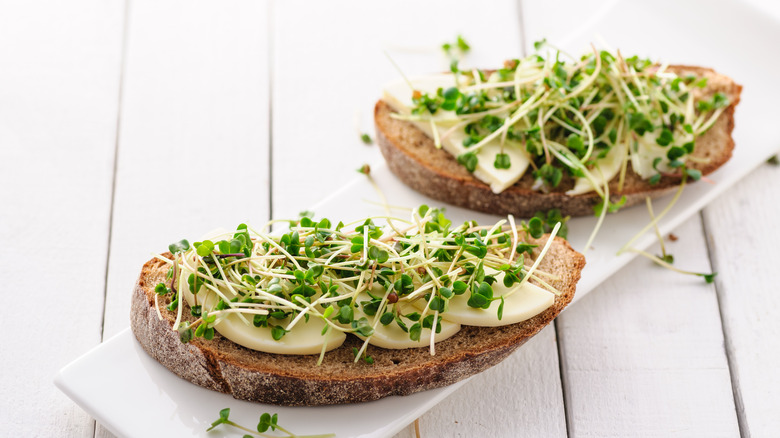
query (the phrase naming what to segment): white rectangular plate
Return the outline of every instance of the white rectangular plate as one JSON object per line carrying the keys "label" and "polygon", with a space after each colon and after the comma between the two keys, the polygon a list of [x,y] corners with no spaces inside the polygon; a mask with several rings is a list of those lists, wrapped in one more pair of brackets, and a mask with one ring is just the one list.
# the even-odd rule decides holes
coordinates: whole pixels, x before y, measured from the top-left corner
{"label": "white rectangular plate", "polygon": [[54,381],[57,386],[113,433],[120,437],[187,436],[199,437],[242,436],[236,428],[220,426],[208,434],[206,430],[219,416],[219,411],[224,408],[231,408],[230,420],[254,430],[262,413],[278,413],[280,425],[298,435],[334,433],[339,437],[372,437],[391,436],[460,387],[465,381],[443,388],[403,397],[389,397],[378,401],[344,406],[304,407],[281,407],[236,400],[231,396],[208,390],[177,377],[148,355],[136,340],[129,328],[98,346],[61,370]]}
{"label": "white rectangular plate", "polygon": [[[774,132],[776,107],[780,93],[772,85],[774,72],[780,71],[780,60],[772,56],[774,42],[780,41],[780,28],[768,17],[740,2],[679,1],[651,1],[614,3],[577,30],[578,41],[590,41],[597,32],[610,44],[619,45],[624,51],[682,63],[707,65],[733,77],[745,87],[737,113],[735,154],[726,166],[709,177],[714,183],[699,182],[686,188],[681,198],[659,225],[665,235],[776,152],[778,145]],[[130,437],[166,436],[241,436],[234,430],[206,434],[205,430],[223,408],[230,406],[232,419],[253,429],[262,412],[279,413],[279,423],[298,434],[335,433],[340,437],[384,437],[393,435],[466,382],[406,397],[391,397],[372,403],[314,408],[288,408],[244,402],[202,388],[179,379],[146,355],[128,330],[97,347],[63,369],[54,380],[58,387],[116,435]],[[575,298],[579,299],[631,260],[633,255],[615,256],[616,251],[649,220],[645,208],[637,206],[608,217],[594,245],[586,252],[587,264]],[[383,214],[376,191],[361,176],[313,208],[316,215],[338,221]],[[412,191],[395,179],[384,164],[373,166],[372,175],[392,205],[415,207],[420,204],[439,204]],[[596,218],[579,218],[570,221],[569,241],[581,252]],[[497,217],[447,207],[448,216],[457,223],[471,218],[483,223],[495,222]],[[563,46],[579,54],[584,44],[571,45],[574,36],[558,33]],[[636,242],[635,248],[646,248],[656,238],[650,232]],[[536,24],[529,24],[529,40],[537,38]],[[656,202],[654,210],[659,213],[671,197]],[[646,22],[649,30],[640,28]]]}

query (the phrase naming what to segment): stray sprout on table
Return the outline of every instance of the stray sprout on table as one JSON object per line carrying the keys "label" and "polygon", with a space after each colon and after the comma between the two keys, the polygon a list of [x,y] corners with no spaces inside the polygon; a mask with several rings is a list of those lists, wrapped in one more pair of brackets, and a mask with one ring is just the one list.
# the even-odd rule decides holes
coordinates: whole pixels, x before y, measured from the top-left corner
{"label": "stray sprout on table", "polygon": [[[284,428],[278,424],[278,414],[261,413],[256,429],[256,431],[238,424],[229,419],[230,412],[230,408],[226,408],[219,411],[219,418],[212,423],[207,432],[211,431],[220,425],[228,425],[247,433],[244,438],[256,436],[273,438],[323,438],[336,437],[333,433],[310,435],[297,435]],[[285,434],[281,435],[276,434],[272,435],[264,433],[270,430],[271,432],[278,431]]]}
{"label": "stray sprout on table", "polygon": [[[377,216],[346,224],[340,222],[334,226],[328,218],[316,222],[306,215],[291,223],[287,233],[271,234],[265,231],[275,220],[257,231],[243,224],[219,241],[206,240],[189,245],[186,239],[170,245],[171,258],[157,256],[170,264],[169,284],[159,283],[154,291],[169,298],[168,310],[178,312],[174,327],[178,328],[182,342],[188,342],[195,337],[213,338],[215,325],[228,314],[239,313],[249,325],[270,328],[274,339],[280,340],[297,325],[316,317],[324,322],[323,336],[331,330],[357,334],[366,340],[355,354],[355,361],[373,362],[365,353],[367,344],[379,324],[395,324],[414,341],[419,341],[422,329],[440,332],[443,315],[452,296],[468,294],[468,307],[487,310],[493,301],[503,302],[503,298],[494,294],[492,285],[501,278],[496,272],[503,274],[503,283],[509,290],[503,297],[513,294],[530,279],[553,294],[560,294],[549,282],[557,277],[536,268],[557,234],[561,233],[560,213],[551,213],[516,225],[512,216],[493,225],[481,226],[471,220],[455,227],[442,210],[423,205],[413,212],[409,220]],[[186,282],[196,301],[190,309],[194,321],[183,322],[181,294],[175,287],[185,269],[190,273]],[[213,309],[203,309],[197,295],[202,290],[213,291],[221,297]],[[541,249],[536,247],[544,240],[537,241],[546,231],[552,235]],[[381,227],[375,221],[392,221],[393,226]],[[223,290],[235,291],[235,298],[227,299]],[[415,302],[414,312],[401,305]],[[501,319],[503,306],[499,306],[497,317]],[[355,315],[358,306],[365,316]],[[435,352],[431,335],[431,354]],[[324,345],[319,361],[324,358]]]}
{"label": "stray sprout on table", "polygon": [[[633,252],[647,258],[660,266],[682,274],[698,276],[704,278],[707,283],[712,283],[717,273],[699,273],[679,269],[673,266],[674,260],[673,255],[667,253],[663,239],[658,228],[658,223],[671,209],[681,195],[686,184],[687,175],[683,175],[681,183],[673,198],[661,213],[657,217],[654,213],[652,206],[652,202],[650,198],[646,198],[646,204],[650,216],[651,222],[635,235],[618,251],[617,255],[627,252]],[[663,254],[659,257],[642,250],[632,247],[633,243],[648,231],[652,227],[654,230]],[[675,241],[677,237],[670,234],[670,240]]]}

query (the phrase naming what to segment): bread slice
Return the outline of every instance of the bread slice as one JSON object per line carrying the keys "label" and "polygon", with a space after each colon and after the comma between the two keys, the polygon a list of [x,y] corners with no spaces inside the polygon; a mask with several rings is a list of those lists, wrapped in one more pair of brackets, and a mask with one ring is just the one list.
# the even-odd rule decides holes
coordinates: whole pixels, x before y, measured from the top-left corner
{"label": "bread slice", "polygon": [[[558,277],[549,283],[562,292],[547,310],[527,321],[501,327],[463,327],[456,335],[436,344],[436,355],[431,356],[428,348],[389,350],[369,345],[366,353],[374,358],[374,364],[355,363],[351,347],[360,347],[362,342],[350,334],[342,346],[325,354],[322,364],[317,366],[318,355],[277,355],[250,350],[216,334],[213,340],[195,338],[186,345],[179,340],[178,332],[172,329],[177,314],[167,310],[168,296],[160,298],[161,319],[155,308],[155,285],[165,281],[170,264],[155,258],[145,263],[132,293],[131,327],[138,341],[147,353],[181,378],[215,391],[231,394],[238,399],[281,405],[306,406],[351,403],[374,400],[393,395],[406,395],[425,390],[449,385],[489,368],[501,361],[555,318],[572,299],[585,261],[565,240],[556,238],[538,268]],[[542,247],[549,237],[544,235],[540,240],[528,239]],[[189,309],[185,302],[184,314],[189,316]]]}
{"label": "bread slice", "polygon": [[[518,217],[531,217],[537,212],[555,208],[560,209],[563,215],[579,216],[592,215],[594,206],[602,201],[595,192],[572,196],[564,193],[573,187],[574,180],[566,175],[556,190],[549,193],[542,193],[531,189],[534,183],[533,177],[529,171],[515,184],[499,194],[494,193],[489,186],[469,173],[452,155],[442,149],[436,149],[433,140],[410,122],[392,118],[393,108],[381,99],[375,106],[376,140],[392,172],[402,181],[415,190],[431,198],[461,207],[498,215],[512,214]],[[701,163],[689,162],[689,167],[700,170],[703,175],[711,173],[730,159],[735,144],[731,136],[734,126],[734,110],[740,99],[741,87],[728,77],[707,68],[684,66],[671,66],[669,70],[683,77],[691,74],[708,79],[706,88],[695,91],[695,97],[709,98],[717,92],[725,93],[731,103],[710,129],[696,140],[696,149],[691,156],[704,159]],[[629,165],[623,189],[619,192],[617,178],[610,182],[611,201],[618,202],[622,196],[626,197],[626,206],[635,204],[647,197],[655,198],[675,189],[681,180],[674,177],[663,177],[657,185],[651,185],[634,172]]]}

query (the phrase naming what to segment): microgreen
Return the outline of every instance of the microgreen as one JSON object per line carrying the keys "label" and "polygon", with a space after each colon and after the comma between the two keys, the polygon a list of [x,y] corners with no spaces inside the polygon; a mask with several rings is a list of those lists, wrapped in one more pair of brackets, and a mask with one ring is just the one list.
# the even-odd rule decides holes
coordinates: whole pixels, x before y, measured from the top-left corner
{"label": "microgreen", "polygon": [[[278,414],[263,413],[260,415],[258,423],[255,430],[250,429],[235,422],[230,419],[230,408],[226,408],[219,411],[219,418],[211,423],[211,425],[205,430],[209,432],[221,425],[225,425],[233,427],[247,433],[243,437],[261,436],[264,437],[272,436],[264,433],[268,431],[278,431],[286,434],[281,436],[287,438],[318,438],[335,437],[335,434],[330,433],[326,434],[310,435],[297,435],[284,428],[278,424]],[[281,435],[272,435],[276,437]]]}
{"label": "microgreen", "polygon": [[370,135],[366,133],[362,133],[360,137],[362,142],[367,145],[369,145],[373,144],[373,141]]}
{"label": "microgreen", "polygon": [[[556,224],[561,223],[557,236],[566,239],[568,236],[568,227],[567,223],[571,216],[562,216],[560,209],[551,209],[546,211],[537,211],[527,225],[529,231],[532,236],[536,238],[540,237],[543,233],[551,233]],[[517,250],[518,254],[526,250],[530,246],[521,242],[518,246]],[[537,245],[531,245],[532,248]]]}
{"label": "microgreen", "polygon": [[[161,283],[155,286],[155,293],[170,298],[169,311],[177,313],[176,326],[182,343],[197,338],[208,340],[216,336],[216,327],[226,314],[237,314],[251,326],[267,330],[272,339],[280,341],[297,326],[316,321],[324,325],[318,331],[325,335],[333,331],[352,333],[365,340],[356,357],[372,364],[370,356],[365,355],[366,348],[378,327],[396,325],[413,340],[419,340],[423,329],[441,332],[441,314],[448,312],[450,300],[467,293],[469,305],[479,309],[489,309],[492,301],[500,299],[493,292],[497,278],[486,273],[488,269],[504,271],[503,284],[508,287],[526,280],[530,276],[525,261],[534,253],[535,245],[526,240],[532,235],[538,237],[556,223],[564,220],[558,211],[547,212],[517,226],[503,222],[492,226],[480,226],[472,221],[455,226],[442,209],[422,205],[412,213],[410,220],[373,217],[334,227],[329,219],[315,219],[310,212],[302,212],[298,219],[289,221],[289,230],[272,235],[240,224],[234,233],[194,243],[172,261],[173,283],[187,279],[187,290],[197,302],[182,309],[181,294]],[[404,313],[399,310],[418,300],[425,312]]]}
{"label": "microgreen", "polygon": [[606,202],[607,208],[608,213],[614,213],[624,206],[627,200],[626,196],[621,196],[617,202],[611,202],[610,200],[602,201],[598,203],[594,206],[594,216],[601,216],[604,207]]}
{"label": "microgreen", "polygon": [[158,283],[155,287],[154,291],[155,289],[156,294],[161,295],[165,295],[171,292],[171,289],[167,287],[164,283]]}
{"label": "microgreen", "polygon": [[538,239],[544,234],[544,223],[542,219],[538,217],[534,217],[529,220],[527,225],[529,233],[531,236]]}
{"label": "microgreen", "polygon": [[457,162],[465,167],[469,172],[473,172],[476,168],[478,162],[478,158],[474,152],[470,152],[459,155],[457,158]]}
{"label": "microgreen", "polygon": [[171,253],[175,254],[181,252],[187,251],[190,247],[190,246],[189,242],[185,239],[184,239],[177,242],[170,244],[168,248]]}
{"label": "microgreen", "polygon": [[496,155],[496,156],[494,164],[494,167],[498,169],[508,169],[511,167],[511,163],[509,155],[505,153],[500,153]]}
{"label": "microgreen", "polygon": [[[509,171],[526,160],[510,159],[516,151],[528,157],[535,181],[533,188],[542,192],[561,191],[571,186],[562,182],[569,179],[588,179],[602,201],[595,212],[614,211],[623,204],[605,199],[605,189],[594,183],[593,174],[616,147],[622,151],[620,188],[630,158],[633,170],[652,185],[660,183],[663,176],[697,179],[702,175],[688,166],[697,137],[704,133],[731,102],[725,93],[692,93],[708,86],[707,77],[692,75],[678,76],[664,65],[636,56],[627,57],[597,50],[573,59],[542,40],[534,43],[536,53],[523,59],[508,60],[491,74],[481,70],[461,71],[453,59],[452,71],[457,75],[457,86],[426,93],[414,92],[410,120],[434,125],[444,118],[448,124],[441,126],[443,132],[450,129],[454,116],[462,127],[462,150],[456,154],[457,162],[473,173],[481,161],[489,158],[482,166]],[[467,44],[447,43],[441,47],[449,54],[469,48]],[[484,157],[485,145],[501,143],[492,157]],[[434,116],[443,111],[448,113],[441,119]]]}
{"label": "microgreen", "polygon": [[536,171],[534,173],[535,178],[539,179],[547,186],[552,189],[556,188],[560,183],[563,177],[563,172],[560,168],[556,167],[551,164],[544,164]]}
{"label": "microgreen", "polygon": [[[361,357],[360,357],[366,364],[370,365],[374,363],[374,361],[373,357],[367,355],[366,356],[365,351]],[[360,352],[356,347],[352,347],[352,352],[357,361],[357,359]]]}
{"label": "microgreen", "polygon": [[456,49],[462,54],[467,53],[471,48],[462,35],[457,35],[455,43],[446,42],[441,45],[441,49],[448,55],[452,55],[453,50]]}

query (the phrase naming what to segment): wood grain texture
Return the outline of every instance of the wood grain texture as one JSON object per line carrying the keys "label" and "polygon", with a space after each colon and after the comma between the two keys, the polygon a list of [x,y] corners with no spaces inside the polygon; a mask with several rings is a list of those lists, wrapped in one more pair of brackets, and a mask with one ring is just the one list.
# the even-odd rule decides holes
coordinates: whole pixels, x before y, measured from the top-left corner
{"label": "wood grain texture", "polygon": [[733,187],[704,210],[703,214],[714,269],[718,272],[716,283],[737,403],[737,410],[744,437],[775,437],[780,427],[778,411],[780,404],[780,376],[777,372],[777,365],[780,360],[780,319],[776,316],[780,305],[777,282],[777,257],[773,255],[780,246],[780,235],[775,228],[780,212],[780,198],[776,188],[780,180],[780,167],[767,164]]}
{"label": "wood grain texture", "polygon": [[[477,8],[472,1],[401,2],[385,3],[340,0],[332,2],[283,1],[274,3],[273,70],[273,213],[276,218],[294,216],[353,179],[357,168],[364,164],[382,161],[377,147],[364,145],[360,138],[361,131],[373,135],[373,105],[382,92],[382,85],[401,76],[385,55],[385,51],[408,77],[449,70],[449,60],[440,47],[443,42],[454,42],[459,33],[475,48],[463,60],[461,67],[487,67],[501,65],[505,59],[519,55],[521,48],[515,1],[505,0],[486,3]],[[307,99],[318,102],[312,107]]]}
{"label": "wood grain texture", "polygon": [[[563,408],[555,333],[555,329],[551,326],[546,328],[500,364],[474,377],[460,390],[440,403],[418,420],[422,437],[446,436],[451,437],[566,437],[565,413]],[[410,425],[395,438],[415,438],[414,425]]]}
{"label": "wood grain texture", "polygon": [[155,252],[166,251],[169,243],[185,238],[195,242],[204,234],[218,227],[230,229],[243,222],[261,226],[268,218],[268,114],[266,5],[246,2],[223,5],[206,2],[165,1],[133,3],[130,8],[120,125],[119,144],[104,337],[109,337],[129,326],[130,293],[141,266]]}
{"label": "wood grain texture", "polygon": [[[657,267],[640,257],[558,318],[558,326],[570,437],[681,436],[733,437],[739,434],[731,388],[729,369],[723,346],[723,336],[717,299],[714,288],[699,277],[687,276]],[[700,219],[697,215],[675,231],[678,241],[667,243],[667,249],[675,258],[675,267],[709,273],[710,267]],[[651,253],[661,253],[656,247]]]}
{"label": "wood grain texture", "polygon": [[[132,2],[129,12],[114,205],[104,330],[104,340],[129,326],[130,293],[141,266],[155,252],[165,251],[169,243],[185,238],[191,241],[218,227],[229,229],[244,222],[260,226],[268,220],[269,185],[268,140],[268,77],[267,4],[259,2],[236,2],[224,3],[176,1]],[[97,436],[112,436],[105,429],[100,428]]]}
{"label": "wood grain texture", "polygon": [[[437,46],[461,32],[475,49],[464,65],[492,66],[521,50],[513,1],[504,0],[478,6],[473,2],[396,3],[275,1],[266,3],[132,0],[129,10],[123,100],[119,102],[125,1],[83,0],[69,2],[8,0],[0,3],[0,209],[0,275],[4,280],[1,296],[9,302],[42,281],[47,302],[31,329],[26,312],[7,312],[10,334],[2,340],[3,383],[0,387],[0,422],[3,436],[112,437],[50,383],[57,370],[128,325],[128,294],[142,262],[174,240],[243,221],[260,223],[267,219],[271,194],[275,216],[293,216],[353,178],[354,167],[381,160],[376,147],[361,144],[359,132],[371,132],[371,107],[385,82],[398,76],[381,51],[385,48],[408,75],[446,70],[448,62]],[[502,364],[480,376],[421,418],[423,436],[557,436],[567,435],[562,393],[566,396],[570,436],[737,436],[737,418],[744,437],[774,437],[779,427],[780,381],[777,375],[780,330],[775,313],[780,307],[773,274],[780,235],[776,232],[778,167],[764,166],[706,209],[703,215],[712,268],[719,272],[715,287],[659,270],[640,259],[564,314],[559,323],[565,388],[561,386],[555,332],[548,328]],[[523,0],[525,20],[551,41],[561,45],[614,0],[562,1]],[[680,266],[706,270],[708,257],[699,222],[694,218],[677,233],[682,239],[672,246]],[[746,0],[780,19],[780,2]],[[271,185],[268,137],[271,104],[273,112],[273,192]],[[325,103],[310,113],[300,95]],[[44,246],[57,256],[43,255],[43,270],[36,263]],[[247,188],[252,199],[240,197],[235,187]],[[114,175],[114,150],[119,136],[117,171]],[[112,224],[112,183],[117,176]],[[397,437],[415,436],[412,425]]]}
{"label": "wood grain texture", "polygon": [[[384,83],[398,78],[399,74],[381,51],[386,51],[408,76],[447,70],[448,61],[439,48],[443,42],[453,41],[460,32],[475,49],[461,64],[483,67],[500,65],[506,58],[519,55],[521,48],[517,13],[513,1],[492,2],[477,8],[470,2],[402,2],[391,5],[363,2],[304,3],[287,1],[274,3],[272,103],[273,111],[273,215],[278,218],[294,216],[354,178],[354,171],[364,163],[381,161],[377,146],[366,146],[360,140],[360,131],[373,134],[371,111]],[[427,436],[513,436],[516,432],[505,429],[507,419],[520,415],[527,424],[527,436],[560,436],[566,433],[554,337],[547,331],[543,341],[535,341],[534,348],[523,347],[524,354],[514,355],[498,368],[477,377],[464,388],[423,418],[422,424]],[[300,98],[307,96],[328,104],[314,108],[314,114],[301,112],[306,104]],[[436,26],[429,26],[431,17],[439,16],[446,9],[448,19]],[[495,391],[499,390],[507,404],[491,408]],[[507,382],[515,382],[525,388],[522,392],[513,391]],[[387,193],[388,201],[393,204],[393,193]],[[382,20],[366,19],[372,16],[383,16]],[[414,433],[412,425],[402,434]],[[299,14],[304,6],[308,14]]]}
{"label": "wood grain texture", "polygon": [[[91,437],[95,423],[51,383],[58,370],[100,342],[117,106],[117,94],[121,49],[122,1],[82,1],[74,4],[46,1],[0,3],[0,107],[0,277],[4,280],[0,295],[7,307],[3,319],[5,333],[1,342],[0,422],[3,436],[53,436]],[[35,317],[31,319],[30,304],[35,306]]]}

